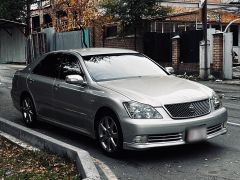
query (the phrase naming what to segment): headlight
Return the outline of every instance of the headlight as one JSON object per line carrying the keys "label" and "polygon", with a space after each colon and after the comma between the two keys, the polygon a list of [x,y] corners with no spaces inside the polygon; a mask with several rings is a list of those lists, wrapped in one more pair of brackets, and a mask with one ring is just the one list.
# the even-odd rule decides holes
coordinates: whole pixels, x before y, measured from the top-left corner
{"label": "headlight", "polygon": [[163,118],[159,112],[156,109],[149,105],[143,104],[136,102],[125,102],[123,104],[127,111],[130,117],[134,119],[161,119]]}
{"label": "headlight", "polygon": [[221,101],[218,95],[214,92],[212,97],[212,101],[214,109],[215,110],[219,109],[222,105]]}

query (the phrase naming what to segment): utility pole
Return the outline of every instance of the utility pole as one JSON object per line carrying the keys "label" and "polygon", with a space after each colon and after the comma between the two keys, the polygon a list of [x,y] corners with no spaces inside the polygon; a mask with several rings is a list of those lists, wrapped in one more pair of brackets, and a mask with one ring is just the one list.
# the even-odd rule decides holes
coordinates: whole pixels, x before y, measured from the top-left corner
{"label": "utility pole", "polygon": [[203,4],[202,5],[202,16],[203,32],[204,48],[204,61],[203,76],[203,80],[207,80],[209,75],[208,73],[209,69],[208,64],[208,47],[207,30],[207,0],[204,0]]}
{"label": "utility pole", "polygon": [[26,25],[25,35],[28,37],[30,35],[31,31],[30,16],[31,11],[30,13],[31,0],[26,0],[26,7],[27,5],[26,9],[27,7],[26,18],[26,23],[27,27]]}

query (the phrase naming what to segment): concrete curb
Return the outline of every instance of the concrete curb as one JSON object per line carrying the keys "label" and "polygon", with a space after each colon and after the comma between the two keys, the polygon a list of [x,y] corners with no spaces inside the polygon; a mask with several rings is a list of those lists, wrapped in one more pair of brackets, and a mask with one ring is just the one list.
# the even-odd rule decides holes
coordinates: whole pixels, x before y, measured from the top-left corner
{"label": "concrete curb", "polygon": [[13,136],[34,146],[40,149],[49,151],[57,154],[61,156],[66,156],[74,162],[75,162],[78,170],[84,180],[100,180],[100,176],[93,162],[91,157],[87,151],[81,150],[81,149],[60,141],[40,133],[20,125],[7,120],[0,117],[0,130]]}

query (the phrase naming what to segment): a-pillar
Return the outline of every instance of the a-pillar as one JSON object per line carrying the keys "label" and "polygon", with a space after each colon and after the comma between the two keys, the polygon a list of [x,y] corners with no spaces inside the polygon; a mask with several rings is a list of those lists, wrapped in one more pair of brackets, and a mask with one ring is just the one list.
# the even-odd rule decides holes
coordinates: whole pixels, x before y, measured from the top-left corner
{"label": "a-pillar", "polygon": [[215,33],[217,34],[213,34],[213,59],[211,71],[212,75],[213,75],[217,78],[223,79],[223,48],[223,33]]}
{"label": "a-pillar", "polygon": [[176,72],[177,70],[178,72],[180,61],[180,36],[176,35],[178,36],[173,37],[172,40],[172,65]]}

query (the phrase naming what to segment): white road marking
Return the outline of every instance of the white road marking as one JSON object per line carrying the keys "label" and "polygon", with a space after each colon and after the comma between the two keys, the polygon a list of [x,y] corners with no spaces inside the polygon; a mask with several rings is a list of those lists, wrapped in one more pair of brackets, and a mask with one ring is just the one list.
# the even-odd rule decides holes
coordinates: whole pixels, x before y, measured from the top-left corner
{"label": "white road marking", "polygon": [[235,126],[240,127],[240,124],[231,122],[228,122],[227,124]]}
{"label": "white road marking", "polygon": [[118,180],[118,179],[108,166],[103,162],[95,158],[93,158],[94,163],[101,168],[101,169],[107,178],[109,180]]}

